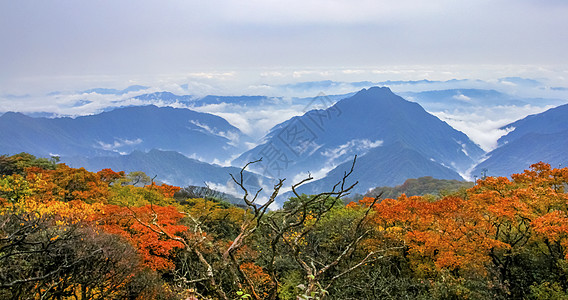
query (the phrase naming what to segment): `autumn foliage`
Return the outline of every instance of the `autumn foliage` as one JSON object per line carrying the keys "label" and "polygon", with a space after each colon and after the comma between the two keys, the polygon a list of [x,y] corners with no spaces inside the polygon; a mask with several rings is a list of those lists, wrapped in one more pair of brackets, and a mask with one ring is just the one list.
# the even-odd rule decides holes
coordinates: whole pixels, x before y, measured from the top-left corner
{"label": "autumn foliage", "polygon": [[246,210],[212,199],[173,199],[180,187],[148,182],[137,186],[133,176],[107,169],[94,173],[22,154],[15,157],[2,157],[0,184],[0,299],[234,299],[246,297],[257,299],[336,299],[375,298],[450,299],[565,299],[568,295],[568,168],[554,169],[544,163],[537,163],[524,172],[507,177],[486,177],[464,193],[449,194],[440,198],[402,195],[396,199],[363,198],[344,207],[338,199],[330,198],[320,202],[304,195],[292,199],[280,210],[265,212]]}
{"label": "autumn foliage", "polygon": [[[567,213],[568,195],[565,190],[568,179],[568,169],[551,169],[548,164],[538,163],[523,173],[512,175],[512,179],[501,177],[487,177],[468,190],[466,199],[450,195],[434,202],[419,196],[410,197],[402,196],[397,199],[386,199],[374,206],[373,222],[377,231],[386,237],[400,241],[406,248],[403,253],[415,275],[430,281],[440,280],[440,276],[454,277],[456,285],[464,285],[462,279],[482,278],[488,282],[487,288],[500,288],[506,296],[527,297],[529,286],[564,280],[566,274],[565,261],[568,257],[568,217]],[[522,273],[531,272],[529,268],[542,269],[537,272],[553,272],[536,281],[526,282],[538,278],[522,278],[528,274],[520,274],[520,268],[525,268]],[[461,286],[462,296],[473,297],[478,292]],[[366,198],[349,206],[366,205],[373,199]],[[532,265],[538,262],[546,262],[546,266]],[[563,291],[567,287],[565,282],[559,283]]]}

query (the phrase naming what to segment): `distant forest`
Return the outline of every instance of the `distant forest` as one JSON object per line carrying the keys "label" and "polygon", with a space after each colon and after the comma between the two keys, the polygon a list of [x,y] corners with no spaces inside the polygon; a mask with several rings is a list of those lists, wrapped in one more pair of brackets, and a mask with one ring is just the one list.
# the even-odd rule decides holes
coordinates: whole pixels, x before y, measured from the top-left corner
{"label": "distant forest", "polygon": [[370,190],[365,196],[372,197],[379,195],[383,198],[397,198],[403,194],[407,196],[422,196],[429,195],[437,198],[458,192],[465,192],[466,189],[473,187],[474,183],[472,182],[467,182],[456,180],[436,179],[430,176],[426,176],[415,179],[408,179],[401,185],[394,187],[378,187]]}

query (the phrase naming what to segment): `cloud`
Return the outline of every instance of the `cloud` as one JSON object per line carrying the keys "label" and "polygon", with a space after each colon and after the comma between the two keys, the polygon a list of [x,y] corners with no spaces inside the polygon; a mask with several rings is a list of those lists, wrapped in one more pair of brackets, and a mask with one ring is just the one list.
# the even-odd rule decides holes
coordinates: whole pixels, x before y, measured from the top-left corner
{"label": "cloud", "polygon": [[367,151],[373,148],[379,147],[383,144],[383,140],[377,140],[373,142],[368,139],[354,139],[350,141],[335,148],[326,149],[326,150],[322,152],[322,155],[328,158],[329,162],[333,162],[347,154],[356,154],[363,155]]}
{"label": "cloud", "polygon": [[[52,113],[58,116],[69,116],[74,117],[99,113],[106,109],[123,106],[132,105],[147,105],[149,103],[133,98],[136,96],[147,93],[152,93],[160,90],[156,88],[148,88],[119,95],[113,94],[101,94],[94,92],[87,93],[74,91],[53,92],[45,94],[33,94],[20,99],[20,101],[14,101],[0,96],[0,111],[16,111],[24,113],[30,113],[45,112]],[[160,103],[156,100],[156,105],[162,106],[166,103]]]}
{"label": "cloud", "polygon": [[530,114],[534,114],[542,112],[553,107],[551,106],[536,107],[538,106],[524,105],[526,106],[509,106],[481,107],[472,107],[467,111],[453,110],[455,111],[430,112],[454,128],[466,134],[471,140],[479,145],[485,151],[489,152],[497,147],[497,139],[511,131],[511,128],[501,129],[503,127]]}
{"label": "cloud", "polygon": [[234,196],[238,197],[239,196],[239,191],[237,190],[237,186],[231,181],[227,181],[227,183],[225,184],[210,182],[206,181],[205,183],[208,188],[221,192]]}
{"label": "cloud", "polygon": [[368,139],[354,139],[344,144],[338,146],[334,148],[329,148],[322,151],[321,155],[327,158],[325,163],[324,163],[322,168],[312,173],[297,173],[292,180],[292,182],[297,183],[311,175],[316,180],[326,177],[327,173],[342,163],[353,159],[353,155],[363,155],[371,149],[382,146],[383,141],[381,140],[372,141]]}
{"label": "cloud", "polygon": [[513,87],[517,87],[517,84],[513,82],[505,80],[500,80],[500,82],[501,84]]}
{"label": "cloud", "polygon": [[196,120],[190,120],[189,122],[201,128],[207,133],[218,136],[223,137],[229,140],[231,145],[235,146],[238,144],[239,140],[240,137],[238,132],[234,131],[217,131],[216,128],[212,128],[206,124],[203,124]]}
{"label": "cloud", "polygon": [[[159,106],[171,106],[181,108],[189,108],[197,111],[211,113],[224,118],[231,124],[256,141],[265,135],[270,128],[295,116],[302,114],[307,102],[288,97],[266,100],[262,106],[251,107],[244,104],[232,104],[224,103],[193,107],[185,103],[171,103],[157,99],[146,101],[139,100],[134,97],[144,93],[170,90],[179,94],[191,94],[203,86],[202,92],[209,94],[241,95],[253,91],[258,94],[259,89],[247,89],[251,72],[246,74],[226,72],[191,73],[192,79],[185,90],[180,83],[188,82],[189,77],[162,76],[157,82],[129,81],[122,86],[115,83],[114,87],[120,90],[131,84],[140,84],[151,87],[145,90],[132,92],[122,95],[114,95],[65,91],[47,94],[26,94],[15,97],[8,94],[0,95],[0,113],[6,111],[17,111],[27,113],[47,112],[57,116],[77,116],[95,114],[115,107],[153,104]],[[542,75],[551,76],[539,78],[541,85],[519,86],[512,90],[531,105],[524,107],[509,106],[492,108],[470,107],[466,110],[432,111],[435,115],[469,136],[485,150],[492,150],[496,145],[496,141],[503,133],[498,128],[527,115],[541,112],[545,109],[544,104],[552,104],[557,105],[565,103],[560,100],[556,103],[544,102],[543,97],[552,97],[560,99],[568,99],[568,90],[545,88],[568,78],[567,73],[546,69],[539,69]],[[325,89],[317,84],[307,84],[293,78],[293,73],[311,74],[314,79],[325,79],[317,72],[299,69],[297,70],[282,70],[279,74],[285,76],[273,82],[265,83],[263,89],[275,96],[314,96],[323,91],[330,95],[354,92],[361,88],[358,82],[340,81],[330,81]],[[389,85],[394,92],[407,91],[417,91],[456,88],[470,88],[493,89],[503,92],[511,92],[510,88],[499,79],[491,80],[455,80],[440,75],[446,81],[392,81]],[[359,79],[359,72],[341,72],[345,68],[320,72],[334,74],[334,79]],[[397,68],[391,73],[385,68],[385,74],[376,75],[390,77],[400,71],[402,78],[414,73],[404,68]],[[355,70],[366,71],[363,75],[371,77],[376,70],[372,68]],[[456,94],[454,100],[469,101],[464,94]],[[427,66],[415,69],[415,73],[419,74],[430,70]],[[236,139],[228,133],[215,132],[231,139]],[[514,73],[525,78],[527,74],[510,69]],[[494,71],[493,67],[487,67],[488,74]],[[283,88],[282,82],[292,83]],[[459,70],[454,70],[453,75],[459,74]],[[531,73],[536,69],[527,68]],[[94,86],[77,89],[85,90]],[[178,83],[168,81],[176,79]],[[536,99],[524,99],[528,96]],[[264,71],[255,74],[260,78],[260,73]],[[301,88],[295,90],[296,85]]]}
{"label": "cloud", "polygon": [[274,126],[302,113],[303,105],[290,105],[285,102],[275,104],[251,108],[245,104],[241,105],[229,104],[224,103],[208,105],[192,108],[197,111],[211,113],[226,119],[230,124],[238,128],[244,133],[250,136],[254,139],[259,139],[266,134],[268,130]]}
{"label": "cloud", "polygon": [[352,74],[365,74],[366,72],[366,70],[358,69],[345,69],[347,70],[342,70],[342,73],[351,75]]}
{"label": "cloud", "polygon": [[327,77],[332,76],[334,72],[330,70],[298,70],[300,71],[295,71],[292,73],[292,77],[297,79],[305,77],[311,75],[316,75],[322,77]]}
{"label": "cloud", "polygon": [[127,146],[132,146],[137,145],[143,142],[141,138],[133,139],[129,139],[115,138],[115,140],[111,143],[107,143],[100,141],[97,142],[101,149],[109,151],[113,151],[118,152],[118,149]]}
{"label": "cloud", "polygon": [[463,101],[467,102],[471,101],[471,98],[467,96],[460,93],[460,94],[455,95],[451,98],[461,101]]}
{"label": "cloud", "polygon": [[263,78],[267,78],[278,77],[276,78],[284,77],[285,75],[285,74],[279,71],[264,71],[260,73],[260,77]]}

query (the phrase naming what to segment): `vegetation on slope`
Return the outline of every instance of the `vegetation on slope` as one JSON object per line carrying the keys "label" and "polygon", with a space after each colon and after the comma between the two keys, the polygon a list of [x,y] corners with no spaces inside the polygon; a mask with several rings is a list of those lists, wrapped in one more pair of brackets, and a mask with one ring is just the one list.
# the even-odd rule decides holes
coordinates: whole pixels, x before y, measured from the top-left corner
{"label": "vegetation on slope", "polygon": [[[568,195],[565,189],[568,182],[568,168],[554,169],[543,163],[534,164],[531,169],[510,177],[487,177],[461,193],[441,194],[439,198],[401,195],[395,198],[364,197],[345,206],[341,200],[353,187],[344,184],[350,172],[328,192],[317,195],[294,195],[280,210],[268,211],[267,205],[255,204],[255,191],[246,191],[238,174],[234,174],[235,183],[243,189],[245,207],[237,207],[221,201],[193,197],[190,193],[180,193],[180,188],[163,184],[159,185],[138,174],[126,174],[107,169],[96,173],[21,154],[13,157],[0,156],[0,299],[364,299],[523,299],[562,299],[568,297]],[[274,188],[274,198],[284,182],[280,181]]]}
{"label": "vegetation on slope", "polygon": [[364,195],[367,197],[373,197],[380,194],[384,198],[397,198],[404,194],[407,196],[422,196],[429,195],[438,198],[454,193],[458,193],[474,186],[474,182],[467,182],[456,180],[438,179],[428,176],[414,179],[408,179],[401,185],[393,187],[378,187],[371,190]]}

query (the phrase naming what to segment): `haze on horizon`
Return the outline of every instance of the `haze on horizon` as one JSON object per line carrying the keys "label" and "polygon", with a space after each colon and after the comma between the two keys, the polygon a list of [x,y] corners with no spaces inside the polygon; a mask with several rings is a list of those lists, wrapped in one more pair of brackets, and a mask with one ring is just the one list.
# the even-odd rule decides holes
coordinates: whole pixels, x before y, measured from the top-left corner
{"label": "haze on horizon", "polygon": [[556,85],[568,87],[568,31],[568,2],[560,0],[453,1],[449,0],[421,1],[417,0],[303,1],[201,1],[185,0],[163,1],[144,0],[110,1],[64,1],[0,1],[0,68],[0,94],[26,94],[35,90],[50,91],[61,89],[100,87],[125,87],[130,84],[162,84],[204,80],[221,89],[228,86],[233,90],[262,83],[283,83],[304,80],[445,80],[455,78],[487,79],[514,76],[546,78]]}

